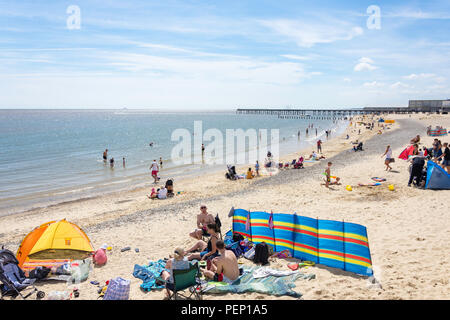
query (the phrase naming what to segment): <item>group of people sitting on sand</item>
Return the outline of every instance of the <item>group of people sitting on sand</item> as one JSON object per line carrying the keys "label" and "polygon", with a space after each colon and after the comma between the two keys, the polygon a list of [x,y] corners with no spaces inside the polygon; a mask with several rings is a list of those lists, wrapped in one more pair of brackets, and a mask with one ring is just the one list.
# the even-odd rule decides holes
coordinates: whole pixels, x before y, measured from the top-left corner
{"label": "group of people sitting on sand", "polygon": [[[441,165],[441,167],[445,170],[450,174],[450,154],[449,145],[447,142],[443,143],[439,139],[435,138],[431,148],[427,148],[424,146],[421,150],[424,154],[428,158]],[[418,145],[416,144],[417,147],[414,149],[418,149]]]}
{"label": "group of people sitting on sand", "polygon": [[153,200],[154,199],[166,199],[174,196],[173,181],[172,179],[167,179],[166,184],[155,190],[155,188],[152,188],[151,193],[150,195],[147,195],[148,198]]}
{"label": "group of people sitting on sand", "polygon": [[207,279],[231,284],[239,277],[240,273],[236,256],[231,250],[227,250],[224,242],[221,238],[220,227],[220,222],[210,214],[207,211],[206,205],[201,205],[200,212],[197,216],[197,228],[188,235],[198,241],[190,248],[186,250],[179,247],[174,250],[173,256],[167,261],[166,268],[169,271],[163,271],[161,277],[167,281],[166,287],[169,291],[173,286],[173,270],[180,270],[189,269],[192,263],[199,262],[206,262],[206,267],[199,263],[201,272]]}
{"label": "group of people sitting on sand", "polygon": [[411,157],[410,155],[407,161],[411,163],[409,168],[410,172],[410,176],[408,182],[408,187],[414,186],[420,188],[424,188],[426,183],[427,173],[426,160],[431,160],[436,163],[440,164],[442,168],[450,174],[450,152],[449,145],[446,141],[443,145],[439,139],[435,138],[431,148],[424,147],[420,148],[419,146],[420,140],[420,136],[418,135],[409,142],[414,146]]}

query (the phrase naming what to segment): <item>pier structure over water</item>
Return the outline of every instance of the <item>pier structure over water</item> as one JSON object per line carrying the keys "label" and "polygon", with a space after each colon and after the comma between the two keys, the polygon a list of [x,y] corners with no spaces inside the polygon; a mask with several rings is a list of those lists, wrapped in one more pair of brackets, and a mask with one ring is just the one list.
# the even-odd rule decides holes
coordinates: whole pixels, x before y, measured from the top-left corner
{"label": "pier structure over water", "polygon": [[403,107],[388,107],[384,108],[380,107],[367,107],[363,108],[333,109],[319,109],[321,108],[314,109],[310,108],[300,109],[295,109],[291,108],[287,109],[240,108],[236,110],[236,114],[255,115],[275,115],[279,118],[290,119],[328,119],[337,120],[357,115],[376,114],[374,115],[391,114],[401,114],[425,112],[419,108]]}

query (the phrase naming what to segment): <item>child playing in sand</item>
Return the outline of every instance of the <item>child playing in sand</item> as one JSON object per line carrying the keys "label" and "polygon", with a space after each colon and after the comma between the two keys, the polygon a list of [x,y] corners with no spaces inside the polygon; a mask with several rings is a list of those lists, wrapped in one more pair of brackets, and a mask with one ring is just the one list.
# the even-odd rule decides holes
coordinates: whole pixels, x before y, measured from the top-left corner
{"label": "child playing in sand", "polygon": [[330,184],[338,184],[338,183],[340,179],[339,177],[336,177],[336,181],[335,182],[331,182],[331,170],[332,162],[328,162],[328,165],[325,171],[326,177],[325,185],[328,189]]}
{"label": "child playing in sand", "polygon": [[249,168],[246,175],[246,179],[253,179],[253,178],[255,175],[252,170],[253,169]]}

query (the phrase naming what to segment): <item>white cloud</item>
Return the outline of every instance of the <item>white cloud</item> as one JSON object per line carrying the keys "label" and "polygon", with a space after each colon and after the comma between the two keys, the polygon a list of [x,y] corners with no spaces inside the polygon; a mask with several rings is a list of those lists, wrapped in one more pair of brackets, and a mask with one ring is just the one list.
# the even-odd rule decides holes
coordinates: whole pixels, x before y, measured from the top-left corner
{"label": "white cloud", "polygon": [[405,84],[401,82],[397,82],[393,84],[390,87],[394,89],[403,88],[408,88],[411,86],[406,84]]}
{"label": "white cloud", "polygon": [[365,87],[370,88],[379,88],[384,86],[386,84],[375,81],[372,81],[374,82],[366,82],[362,85]]}
{"label": "white cloud", "polygon": [[121,53],[113,53],[105,56],[107,65],[117,67],[118,69],[135,73],[147,73],[156,74],[162,78],[181,77],[187,79],[202,79],[207,82],[210,81],[239,81],[259,83],[269,83],[279,85],[290,85],[297,84],[300,80],[320,73],[316,72],[306,73],[300,63],[286,62],[271,62],[253,59],[243,56],[236,58],[231,58],[217,57],[208,59],[191,57],[163,57],[154,55]]}
{"label": "white cloud", "polygon": [[403,78],[409,80],[413,80],[421,78],[422,79],[426,78],[430,78],[435,77],[435,74],[429,73],[427,73],[415,74],[414,73],[407,76],[403,76]]}
{"label": "white cloud", "polygon": [[371,71],[377,69],[377,67],[373,65],[374,63],[375,62],[371,59],[366,57],[363,57],[358,60],[359,63],[354,67],[354,71],[356,71],[358,72],[366,70]]}
{"label": "white cloud", "polygon": [[405,9],[405,10],[394,12],[389,12],[383,13],[384,18],[385,17],[394,18],[399,18],[420,19],[433,19],[446,20],[450,19],[450,15],[448,13],[442,12],[424,12],[420,10]]}
{"label": "white cloud", "polygon": [[351,82],[351,79],[349,78],[343,78],[343,81],[346,82]]}
{"label": "white cloud", "polygon": [[291,39],[296,42],[299,47],[310,47],[320,43],[330,43],[342,40],[350,40],[365,33],[362,28],[358,26],[352,26],[347,23],[330,19],[319,19],[319,21],[303,21],[284,19],[276,19],[272,20],[260,20],[259,22],[264,26],[269,28],[278,34]]}
{"label": "white cloud", "polygon": [[305,61],[305,60],[309,60],[313,59],[309,56],[301,56],[290,54],[283,54],[285,55],[281,55],[281,56],[286,58],[289,59]]}

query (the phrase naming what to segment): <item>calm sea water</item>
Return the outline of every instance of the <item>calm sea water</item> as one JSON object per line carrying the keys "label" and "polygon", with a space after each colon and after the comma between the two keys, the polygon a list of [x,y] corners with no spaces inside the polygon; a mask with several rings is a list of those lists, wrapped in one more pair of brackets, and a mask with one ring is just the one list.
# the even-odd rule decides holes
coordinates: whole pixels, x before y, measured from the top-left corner
{"label": "calm sea water", "polygon": [[[318,128],[318,137],[324,137],[324,130],[332,129],[335,136],[345,129],[346,121],[290,119],[279,119],[275,116],[263,115],[237,115],[233,113],[170,113],[130,110],[0,110],[0,215],[13,213],[22,210],[95,195],[113,191],[132,188],[150,184],[152,180],[148,169],[152,160],[162,157],[164,164],[161,173],[162,180],[196,172],[211,169],[211,165],[199,164],[176,166],[170,161],[172,149],[179,142],[170,140],[174,129],[185,128],[194,134],[194,121],[202,121],[203,132],[210,128],[218,128],[223,134],[225,140],[225,129],[279,129],[280,143],[280,153],[284,154],[295,151],[308,145],[314,146],[317,139],[314,128],[307,139],[305,129],[311,124]],[[114,170],[102,162],[102,153],[107,148],[110,156],[115,158]],[[126,157],[126,168],[122,166],[122,157]],[[296,138],[299,129],[301,133],[300,141]],[[153,148],[149,146],[149,142],[154,142]]]}

